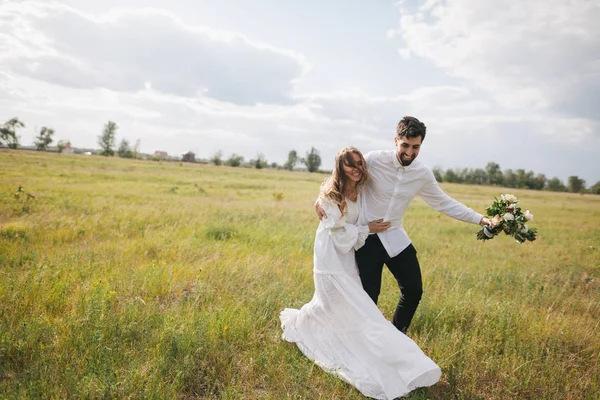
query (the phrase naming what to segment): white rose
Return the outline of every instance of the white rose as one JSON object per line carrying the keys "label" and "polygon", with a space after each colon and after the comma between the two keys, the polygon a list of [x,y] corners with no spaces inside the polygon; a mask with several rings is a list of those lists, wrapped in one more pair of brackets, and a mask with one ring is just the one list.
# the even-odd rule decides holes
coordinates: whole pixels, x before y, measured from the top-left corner
{"label": "white rose", "polygon": [[502,200],[508,201],[512,203],[517,203],[517,197],[511,194],[506,194],[502,196],[501,195]]}
{"label": "white rose", "polygon": [[503,217],[504,220],[506,221],[510,221],[514,220],[514,215],[511,213],[505,213]]}
{"label": "white rose", "polygon": [[528,226],[525,224],[523,224],[521,229],[520,232],[523,233],[527,233],[528,231]]}
{"label": "white rose", "polygon": [[526,210],[524,214],[524,218],[529,221],[533,220],[533,214],[531,214],[529,210]]}

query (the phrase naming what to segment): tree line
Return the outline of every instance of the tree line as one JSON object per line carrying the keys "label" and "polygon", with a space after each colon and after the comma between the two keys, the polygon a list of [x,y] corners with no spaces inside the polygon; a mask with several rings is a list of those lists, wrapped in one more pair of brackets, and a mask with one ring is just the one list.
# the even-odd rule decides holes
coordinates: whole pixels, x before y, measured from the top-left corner
{"label": "tree line", "polygon": [[[433,172],[438,182],[460,183],[476,185],[493,185],[514,188],[560,192],[585,193],[600,194],[600,180],[586,190],[586,181],[576,176],[569,176],[566,186],[558,177],[548,179],[545,175],[519,169],[514,170],[510,169],[502,171],[499,164],[490,161],[484,168],[460,168],[443,170],[439,167],[434,167]],[[209,158],[196,160],[194,154],[190,152],[182,157],[183,161],[210,164],[261,169],[266,168],[292,170],[298,165],[304,165],[309,172],[318,172],[322,162],[319,149],[312,147],[304,156],[300,158],[296,150],[289,151],[287,161],[282,165],[268,162],[262,153],[257,154],[256,158],[247,160],[242,156],[234,153],[225,158],[222,151],[218,151]],[[108,121],[105,125],[102,132],[98,137],[98,144],[101,150],[96,153],[105,156],[112,156],[117,155],[123,158],[138,158],[142,155],[139,151],[140,143],[139,138],[133,147],[124,137],[116,147],[116,134],[119,126],[113,121]],[[15,149],[20,146],[20,137],[16,134],[18,129],[25,127],[24,123],[17,118],[13,118],[0,126],[0,146],[5,145],[10,148]],[[54,140],[54,129],[43,126],[34,140],[34,147],[40,151],[47,151]],[[58,152],[62,152],[66,144],[65,140],[60,140],[57,144],[56,148]]]}
{"label": "tree line", "polygon": [[494,185],[512,188],[516,188],[536,190],[545,190],[557,192],[587,193],[600,194],[600,181],[597,182],[587,190],[585,181],[577,176],[569,176],[566,186],[559,178],[555,177],[549,179],[543,174],[537,174],[532,171],[527,171],[520,169],[513,170],[509,169],[502,171],[498,163],[493,162],[489,162],[485,168],[461,168],[444,170],[438,167],[433,167],[433,172],[437,181],[442,182],[459,183],[485,185]]}
{"label": "tree line", "polygon": [[[10,148],[17,149],[20,145],[20,138],[17,134],[18,129],[25,127],[24,123],[15,117],[0,125],[0,146],[5,145]],[[53,141],[54,130],[46,127],[42,127],[38,135],[34,140],[34,144],[37,150],[47,150],[49,146]],[[62,140],[57,143],[57,147],[61,151],[67,143]]]}
{"label": "tree line", "polygon": [[322,162],[320,151],[313,147],[307,152],[305,157],[299,157],[296,150],[291,150],[288,154],[288,159],[282,166],[275,163],[268,163],[262,153],[259,153],[255,159],[249,159],[247,162],[244,157],[235,153],[230,155],[228,158],[224,158],[222,151],[218,151],[211,156],[208,160],[199,160],[200,163],[210,163],[217,166],[224,165],[232,167],[253,167],[259,169],[268,168],[292,170],[298,165],[303,164],[308,172],[318,172]]}
{"label": "tree line", "polygon": [[[18,129],[25,127],[25,124],[17,118],[13,118],[0,125],[0,146],[6,145],[8,147],[14,149],[21,148],[20,137],[17,133]],[[105,125],[102,134],[98,136],[98,143],[101,149],[98,154],[106,156],[111,156],[115,155],[115,146],[116,134],[118,127],[115,122],[109,121]],[[44,126],[40,130],[33,143],[36,150],[41,151],[47,151],[51,149],[51,145],[54,141],[55,130],[51,128]],[[123,138],[120,143],[116,151],[119,157],[128,158],[138,158],[139,152],[140,140],[138,139],[133,147],[130,145],[129,141]],[[60,139],[54,148],[60,153],[66,148],[67,141]]]}

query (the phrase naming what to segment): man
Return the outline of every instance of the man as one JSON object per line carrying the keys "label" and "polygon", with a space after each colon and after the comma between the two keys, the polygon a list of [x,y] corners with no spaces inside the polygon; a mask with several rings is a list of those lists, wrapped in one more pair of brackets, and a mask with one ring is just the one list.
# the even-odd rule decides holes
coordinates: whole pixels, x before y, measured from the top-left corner
{"label": "man", "polygon": [[[423,294],[421,273],[416,251],[402,225],[404,215],[412,199],[418,194],[431,207],[455,219],[484,226],[490,223],[489,219],[474,211],[445,194],[439,186],[430,168],[416,160],[427,132],[425,125],[416,118],[407,116],[399,122],[394,140],[396,149],[387,151],[373,151],[365,155],[369,176],[361,200],[361,213],[359,224],[366,225],[369,221],[380,220],[391,223],[390,228],[383,232],[369,235],[364,246],[356,251],[356,259],[363,288],[376,304],[380,293],[383,265],[385,264],[398,282],[401,294],[393,319],[393,324],[405,334]],[[317,204],[317,213],[320,218],[325,215]]]}

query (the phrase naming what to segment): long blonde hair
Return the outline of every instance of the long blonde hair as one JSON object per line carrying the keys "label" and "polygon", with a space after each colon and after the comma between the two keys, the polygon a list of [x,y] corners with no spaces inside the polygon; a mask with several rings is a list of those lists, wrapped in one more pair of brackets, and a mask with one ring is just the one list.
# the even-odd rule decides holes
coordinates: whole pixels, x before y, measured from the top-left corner
{"label": "long blonde hair", "polygon": [[[335,160],[335,167],[330,177],[325,180],[321,186],[319,197],[322,199],[330,198],[338,207],[343,215],[345,213],[347,206],[345,198],[349,193],[350,186],[348,178],[343,169],[344,165],[356,168],[361,172],[361,178],[357,183],[356,191],[360,191],[367,179],[368,172],[366,167],[366,163],[362,154],[359,150],[351,146],[341,149],[337,154]],[[362,162],[362,166],[356,164],[352,155],[357,154]]]}

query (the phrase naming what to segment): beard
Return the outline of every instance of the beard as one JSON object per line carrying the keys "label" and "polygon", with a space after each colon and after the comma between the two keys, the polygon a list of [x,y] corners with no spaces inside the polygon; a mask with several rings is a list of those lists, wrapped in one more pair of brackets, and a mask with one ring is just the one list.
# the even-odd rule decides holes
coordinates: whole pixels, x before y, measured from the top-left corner
{"label": "beard", "polygon": [[398,155],[397,156],[399,161],[402,166],[409,166],[415,160],[416,156],[417,155],[414,155],[408,159],[404,158],[405,154],[406,153],[401,152],[396,154]]}

